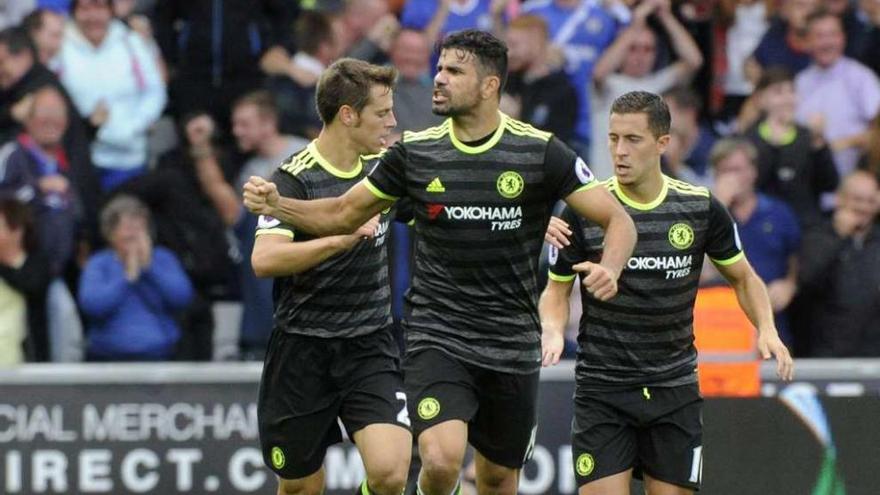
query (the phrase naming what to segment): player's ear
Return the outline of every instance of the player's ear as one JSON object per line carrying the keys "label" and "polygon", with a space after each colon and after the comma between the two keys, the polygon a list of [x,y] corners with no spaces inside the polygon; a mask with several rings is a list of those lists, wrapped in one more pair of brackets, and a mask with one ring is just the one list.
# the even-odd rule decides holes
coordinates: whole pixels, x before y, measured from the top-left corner
{"label": "player's ear", "polygon": [[657,138],[657,145],[658,153],[662,155],[665,151],[669,143],[671,138],[669,134],[665,134]]}
{"label": "player's ear", "polygon": [[492,75],[483,78],[481,85],[481,94],[484,99],[495,98],[500,92],[500,77]]}
{"label": "player's ear", "polygon": [[338,117],[341,123],[346,126],[352,126],[356,124],[357,116],[357,112],[351,106],[347,105],[342,105],[338,112]]}

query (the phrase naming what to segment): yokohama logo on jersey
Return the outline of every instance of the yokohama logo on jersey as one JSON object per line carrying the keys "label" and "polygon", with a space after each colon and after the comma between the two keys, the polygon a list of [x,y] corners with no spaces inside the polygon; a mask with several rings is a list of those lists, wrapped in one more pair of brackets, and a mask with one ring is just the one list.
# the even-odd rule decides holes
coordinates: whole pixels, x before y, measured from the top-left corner
{"label": "yokohama logo on jersey", "polygon": [[449,220],[482,221],[491,221],[491,231],[510,230],[520,228],[522,221],[522,206],[499,207],[481,206],[447,206],[440,204],[427,204],[427,212],[429,220],[436,220],[443,213]]}

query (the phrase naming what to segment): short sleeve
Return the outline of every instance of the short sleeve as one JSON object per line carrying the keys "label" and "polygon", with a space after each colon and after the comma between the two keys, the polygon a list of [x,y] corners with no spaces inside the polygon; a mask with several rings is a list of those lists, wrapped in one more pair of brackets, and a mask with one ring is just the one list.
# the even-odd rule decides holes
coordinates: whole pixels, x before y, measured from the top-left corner
{"label": "short sleeve", "polygon": [[726,209],[713,195],[709,197],[710,204],[708,234],[708,241],[706,247],[706,253],[715,264],[722,265],[730,265],[745,257],[735,221]]}
{"label": "short sleeve", "polygon": [[573,270],[573,266],[588,259],[588,254],[585,249],[585,244],[582,238],[583,230],[581,227],[581,220],[574,211],[566,207],[560,215],[560,216],[569,226],[572,231],[572,235],[570,239],[570,244],[562,249],[550,245],[548,249],[548,275],[549,279],[559,282],[567,282],[572,281],[577,277],[577,273]]}
{"label": "short sleeve", "polygon": [[552,136],[549,141],[544,164],[547,176],[547,186],[553,199],[563,199],[574,192],[589,189],[599,184],[593,173],[581,157],[556,137]]}
{"label": "short sleeve", "polygon": [[[305,185],[296,177],[278,168],[271,177],[271,181],[275,183],[281,196],[296,199],[308,199]],[[259,236],[269,234],[283,235],[287,236],[292,240],[296,234],[293,226],[288,224],[282,223],[279,219],[266,215],[259,215],[255,235]]]}
{"label": "short sleeve", "polygon": [[376,196],[382,199],[394,201],[406,195],[406,151],[402,141],[398,141],[384,152],[377,160],[369,175],[364,181],[367,188]]}

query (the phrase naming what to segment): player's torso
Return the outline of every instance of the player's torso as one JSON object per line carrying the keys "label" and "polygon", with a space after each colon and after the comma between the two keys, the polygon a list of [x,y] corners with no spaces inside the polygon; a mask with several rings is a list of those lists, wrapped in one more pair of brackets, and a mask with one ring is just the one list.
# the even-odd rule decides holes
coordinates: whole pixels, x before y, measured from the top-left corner
{"label": "player's torso", "polygon": [[[276,280],[275,288],[276,302],[276,321],[297,333],[327,337],[346,337],[367,334],[388,326],[391,320],[386,239],[394,212],[393,207],[382,212],[375,237],[359,241],[353,248],[333,256],[306,271]],[[304,186],[305,199],[309,200],[340,196],[365,177],[369,167],[361,167],[357,172],[341,176],[318,166],[298,171],[296,178]],[[293,242],[309,242],[317,237],[298,230]]]}

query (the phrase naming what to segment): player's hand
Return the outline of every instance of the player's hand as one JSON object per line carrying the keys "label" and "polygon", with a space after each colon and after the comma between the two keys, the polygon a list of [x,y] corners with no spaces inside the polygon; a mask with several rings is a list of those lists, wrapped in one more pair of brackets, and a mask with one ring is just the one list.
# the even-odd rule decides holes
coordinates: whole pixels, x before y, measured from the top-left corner
{"label": "player's hand", "polygon": [[354,234],[357,235],[363,239],[374,238],[379,226],[379,222],[380,216],[376,215],[368,221],[359,228]]}
{"label": "player's hand", "polygon": [[546,242],[560,249],[562,249],[570,244],[568,237],[572,235],[572,231],[569,229],[569,225],[562,219],[554,216],[551,216],[545,235],[545,242]]}
{"label": "player's hand", "polygon": [[760,332],[757,344],[761,358],[765,360],[775,357],[777,361],[777,375],[781,380],[790,381],[793,379],[794,371],[794,363],[789,351],[779,337],[777,332]]}
{"label": "player's hand", "polygon": [[573,266],[572,268],[577,272],[582,274],[583,284],[587,291],[595,298],[601,301],[607,301],[616,295],[618,289],[617,282],[617,276],[608,268],[603,265],[587,261]]}
{"label": "player's hand", "polygon": [[243,188],[243,202],[246,208],[254,214],[274,216],[280,197],[275,184],[257,176],[251,176]]}
{"label": "player's hand", "polygon": [[548,331],[544,331],[542,334],[542,366],[546,367],[556,365],[559,361],[564,348],[564,336],[562,332]]}

